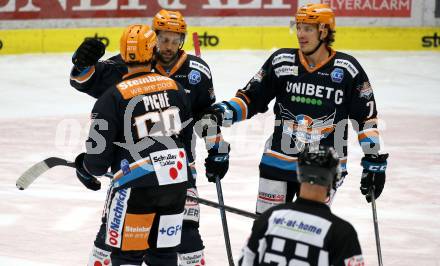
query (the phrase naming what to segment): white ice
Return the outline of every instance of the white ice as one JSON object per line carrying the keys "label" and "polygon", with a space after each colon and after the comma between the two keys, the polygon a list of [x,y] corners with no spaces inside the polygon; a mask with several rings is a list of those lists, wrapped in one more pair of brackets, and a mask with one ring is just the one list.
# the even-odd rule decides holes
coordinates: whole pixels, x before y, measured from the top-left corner
{"label": "white ice", "polygon": [[[16,190],[15,181],[21,173],[33,164],[49,156],[59,156],[70,159],[84,149],[88,118],[94,100],[69,86],[70,54],[0,56],[0,265],[31,266],[66,265],[85,265],[98,227],[108,181],[102,178],[104,189],[98,192],[88,191],[78,182],[72,169],[63,167],[54,168],[39,178],[29,189],[22,191]],[[390,155],[386,187],[377,203],[381,245],[384,265],[440,265],[440,196],[440,127],[440,52],[351,52],[361,63],[371,79],[380,115],[385,149]],[[232,145],[230,170],[222,182],[226,204],[252,212],[254,211],[258,180],[258,165],[264,142],[271,132],[274,116],[269,112],[225,130],[225,137]],[[349,173],[332,206],[332,211],[353,224],[357,230],[367,265],[378,265],[371,207],[359,192],[361,152],[352,133],[348,168]],[[218,100],[228,99],[256,73],[271,51],[204,52],[203,57],[211,67]],[[219,211],[202,205],[201,232],[206,248],[207,265],[228,265]],[[227,214],[234,258],[237,259],[251,228],[252,220],[233,214]],[[203,159],[207,154],[199,144],[197,163],[199,195],[206,199],[217,201],[215,185],[207,182],[204,176]]]}

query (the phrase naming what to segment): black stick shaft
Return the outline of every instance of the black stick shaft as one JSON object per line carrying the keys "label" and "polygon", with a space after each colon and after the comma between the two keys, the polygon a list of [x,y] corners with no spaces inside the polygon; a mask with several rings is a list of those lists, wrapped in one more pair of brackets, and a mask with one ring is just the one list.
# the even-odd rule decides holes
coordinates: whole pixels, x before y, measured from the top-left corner
{"label": "black stick shaft", "polygon": [[379,232],[378,222],[377,215],[377,211],[376,207],[374,189],[374,185],[373,188],[371,190],[371,200],[372,206],[373,218],[375,234],[376,245],[378,258],[379,266],[383,266],[380,241]]}
{"label": "black stick shaft", "polygon": [[222,191],[220,179],[217,175],[216,180],[216,185],[218,198],[220,206],[220,212],[223,229],[225,243],[229,264],[230,266],[234,266],[234,263],[232,254],[230,241],[227,222],[226,217],[226,213],[224,208],[224,204]]}
{"label": "black stick shaft", "polygon": [[257,219],[258,217],[258,215],[254,213],[249,212],[233,207],[227,205],[223,205],[223,206],[215,202],[201,198],[199,196],[199,198],[191,196],[187,196],[187,198],[189,198],[202,204],[207,206],[217,208],[217,209],[224,208],[225,210],[226,211],[249,218],[253,219]]}

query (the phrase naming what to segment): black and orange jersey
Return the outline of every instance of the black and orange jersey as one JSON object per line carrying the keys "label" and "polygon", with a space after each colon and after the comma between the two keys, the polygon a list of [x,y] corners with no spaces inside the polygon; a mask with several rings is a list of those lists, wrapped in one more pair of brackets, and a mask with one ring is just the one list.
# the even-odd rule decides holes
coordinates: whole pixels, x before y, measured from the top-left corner
{"label": "black and orange jersey", "polygon": [[192,118],[190,101],[182,86],[171,79],[151,72],[146,69],[141,72],[131,73],[124,76],[122,81],[106,90],[97,100],[92,111],[92,123],[87,144],[87,153],[84,160],[84,166],[92,175],[104,175],[110,166],[114,176],[113,187],[131,186],[157,186],[185,182],[187,181],[189,169],[187,165],[188,156],[184,150],[185,142],[191,141],[192,129],[188,126],[188,122]]}
{"label": "black and orange jersey", "polygon": [[[153,65],[153,72],[169,77],[182,85],[190,96],[193,115],[195,116],[215,102],[215,96],[210,68],[204,60],[193,55],[187,54],[183,51],[179,51],[179,55],[177,61],[171,69],[165,69],[161,66],[157,64]],[[94,65],[85,69],[81,72],[74,67],[71,72],[70,79],[70,83],[74,88],[91,96],[97,98],[105,92],[110,87],[120,81],[127,72],[127,68],[119,54],[112,57],[107,60],[101,61]]]}
{"label": "black and orange jersey", "polygon": [[[177,61],[171,69],[165,69],[161,66],[157,64],[153,64],[153,72],[169,77],[182,85],[186,93],[190,96],[192,112],[193,117],[197,119],[205,109],[214,103],[216,99],[213,87],[212,77],[210,69],[204,60],[193,55],[187,54],[183,51],[179,51],[179,55]],[[119,54],[103,61],[100,61],[93,66],[87,68],[80,72],[74,66],[70,75],[70,84],[76,89],[93,97],[97,98],[112,86],[121,81],[123,76],[127,73],[127,67]],[[205,139],[207,149],[214,147],[221,147],[223,142],[219,127],[216,132],[220,132],[215,136],[209,137]],[[190,162],[193,161],[195,146],[186,147],[188,152]]]}
{"label": "black and orange jersey", "polygon": [[267,144],[261,161],[260,168],[267,176],[282,180],[296,181],[296,155],[305,144],[318,143],[325,145],[334,146],[340,157],[342,169],[346,170],[348,119],[352,120],[354,127],[358,134],[358,139],[365,152],[377,153],[379,146],[379,133],[377,127],[377,114],[376,105],[373,93],[368,77],[356,59],[349,55],[329,49],[329,56],[327,60],[319,65],[313,67],[308,65],[301,51],[297,49],[289,49],[285,48],[277,51],[270,56],[258,72],[243,89],[238,90],[235,97],[228,101],[229,105],[233,110],[233,122],[249,119],[256,114],[266,112],[271,101],[275,98],[275,103],[273,109],[276,120],[273,133]]}
{"label": "black and orange jersey", "polygon": [[296,265],[343,266],[352,265],[363,266],[364,262],[356,231],[350,223],[334,215],[326,204],[299,198],[295,202],[283,204],[272,208],[265,212],[254,222],[251,234],[242,251],[238,265],[243,266]]}

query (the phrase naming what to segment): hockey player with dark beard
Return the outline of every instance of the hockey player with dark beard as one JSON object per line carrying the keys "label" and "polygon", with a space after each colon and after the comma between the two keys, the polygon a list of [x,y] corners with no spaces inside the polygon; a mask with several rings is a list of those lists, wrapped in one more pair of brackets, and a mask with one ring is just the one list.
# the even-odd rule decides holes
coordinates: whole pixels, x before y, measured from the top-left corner
{"label": "hockey player with dark beard", "polygon": [[[185,122],[191,119],[190,100],[183,87],[171,79],[152,72],[151,63],[155,53],[157,41],[156,33],[147,25],[130,25],[122,34],[120,44],[121,57],[128,67],[128,72],[119,83],[109,88],[96,102],[92,111],[92,122],[88,139],[86,143],[87,153],[80,154],[75,161],[78,179],[89,189],[96,190],[100,188],[100,182],[94,177],[104,175],[110,166],[113,177],[107,196],[104,214],[107,220],[104,237],[105,244],[111,248],[111,262],[112,266],[131,265],[140,265],[144,262],[151,266],[173,265],[177,266],[177,248],[180,243],[188,177],[191,173],[188,166],[184,143],[191,140],[191,129],[185,126]],[[97,261],[94,265],[110,265],[108,260],[101,264]]]}
{"label": "hockey player with dark beard", "polygon": [[[215,97],[211,73],[207,64],[201,58],[188,54],[182,49],[187,31],[187,25],[182,15],[176,11],[161,10],[153,18],[152,28],[158,35],[158,48],[155,62],[153,62],[153,71],[164,76],[169,77],[181,84],[190,97],[193,118],[200,117],[201,112],[215,102]],[[71,85],[81,92],[86,93],[93,97],[99,97],[111,86],[121,81],[122,77],[127,73],[127,67],[119,54],[104,61],[97,61],[105,54],[105,46],[96,39],[87,39],[79,46],[72,59],[74,66],[71,72],[70,81]],[[205,264],[204,247],[199,231],[199,219],[200,209],[197,202],[188,200],[185,208],[182,235],[182,243],[179,249],[179,260],[181,265],[188,266]],[[208,152],[208,156],[205,160],[206,174],[210,182],[215,182],[215,177],[224,178],[229,166],[229,144],[223,140],[219,127],[217,133],[204,138]],[[109,253],[109,249],[103,242],[105,235],[105,216],[101,228],[97,236],[88,265],[93,265],[97,261],[103,263]],[[198,196],[195,179],[196,175],[194,160],[195,139],[193,139],[192,146],[185,147],[188,154],[188,159],[193,176],[189,181],[188,195]],[[192,129],[192,125],[188,126]]]}
{"label": "hockey player with dark beard", "polygon": [[[205,117],[215,120],[218,125],[227,126],[240,121],[251,118],[258,113],[267,112],[269,103],[274,99],[275,124],[273,133],[266,143],[265,150],[259,165],[260,174],[256,212],[261,213],[273,206],[292,201],[299,188],[296,175],[297,155],[305,146],[322,144],[334,147],[341,160],[343,178],[346,174],[348,123],[350,119],[357,134],[359,143],[364,153],[361,163],[363,167],[360,190],[366,196],[367,202],[371,201],[371,190],[374,186],[375,199],[380,196],[385,184],[385,172],[388,154],[380,154],[379,131],[377,127],[377,106],[367,74],[355,58],[347,54],[333,50],[331,46],[335,39],[335,18],[333,12],[327,4],[309,4],[299,8],[295,18],[296,22],[296,33],[300,49],[292,48],[279,49],[270,56],[258,72],[243,89],[238,90],[233,99],[212,105]],[[332,189],[328,202],[330,205],[337,188],[343,183],[342,178]]]}
{"label": "hockey player with dark beard", "polygon": [[297,165],[298,179],[300,183],[299,197],[293,202],[282,204],[272,208],[265,212],[254,222],[251,235],[242,251],[238,266],[300,265],[335,266],[363,266],[364,262],[356,231],[350,223],[332,214],[326,202],[332,188],[341,176],[339,161],[335,151],[332,147],[319,146],[314,150],[306,148],[298,157]]}

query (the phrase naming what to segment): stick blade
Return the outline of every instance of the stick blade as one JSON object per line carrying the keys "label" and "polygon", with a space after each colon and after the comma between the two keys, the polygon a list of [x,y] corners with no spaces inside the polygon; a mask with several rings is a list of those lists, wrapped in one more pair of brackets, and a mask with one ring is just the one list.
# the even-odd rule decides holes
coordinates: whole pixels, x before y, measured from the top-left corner
{"label": "stick blade", "polygon": [[38,163],[37,163],[30,168],[26,171],[17,179],[16,184],[17,188],[21,190],[23,190],[27,188],[30,184],[34,182],[36,178],[37,178],[45,172],[50,169],[50,168],[46,162],[47,161],[42,161]]}
{"label": "stick blade", "polygon": [[37,178],[48,170],[56,166],[62,165],[71,167],[75,167],[73,163],[63,159],[56,157],[51,157],[37,163],[24,172],[16,181],[16,185],[18,189],[23,190],[29,187],[35,180]]}

